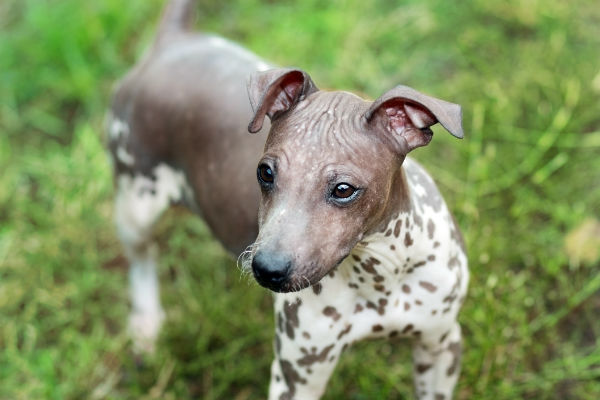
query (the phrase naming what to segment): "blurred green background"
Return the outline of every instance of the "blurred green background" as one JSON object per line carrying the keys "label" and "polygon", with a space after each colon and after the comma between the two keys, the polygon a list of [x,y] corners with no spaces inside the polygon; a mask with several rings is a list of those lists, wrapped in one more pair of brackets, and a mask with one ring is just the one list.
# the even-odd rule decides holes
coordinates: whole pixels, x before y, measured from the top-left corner
{"label": "blurred green background", "polygon": [[[463,105],[466,139],[458,142],[438,129],[432,144],[413,153],[437,180],[466,235],[472,272],[470,293],[461,316],[465,340],[463,371],[455,396],[459,399],[600,399],[600,12],[598,1],[480,0],[455,2],[442,0],[221,1],[199,1],[198,27],[238,41],[271,61],[306,68],[319,86],[352,90],[375,98],[399,82]],[[273,326],[270,295],[241,274],[200,220],[180,211],[169,212],[156,231],[161,248],[162,296],[168,319],[154,357],[134,357],[125,330],[128,309],[126,263],[112,227],[112,178],[103,143],[102,122],[113,83],[139,58],[152,39],[163,0],[2,0],[0,7],[0,399],[260,399],[266,396]],[[409,346],[402,342],[363,342],[343,356],[324,399],[413,399]]]}

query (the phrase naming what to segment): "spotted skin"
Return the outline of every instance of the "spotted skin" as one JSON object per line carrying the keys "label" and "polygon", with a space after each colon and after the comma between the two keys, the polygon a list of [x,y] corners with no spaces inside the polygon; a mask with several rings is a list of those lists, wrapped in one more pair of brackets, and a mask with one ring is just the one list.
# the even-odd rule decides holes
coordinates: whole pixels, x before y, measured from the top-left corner
{"label": "spotted skin", "polygon": [[[463,299],[467,292],[468,274],[464,243],[457,235],[458,230],[445,204],[430,178],[416,162],[408,158],[403,165],[410,187],[413,210],[396,214],[381,231],[363,239],[337,268],[333,277],[327,276],[319,282],[318,289],[308,288],[298,292],[275,295],[275,311],[285,309],[286,305],[301,302],[294,315],[294,322],[307,334],[293,339],[281,334],[273,364],[269,400],[288,398],[289,389],[280,366],[283,360],[294,372],[293,399],[317,399],[324,393],[327,382],[341,354],[357,341],[373,338],[403,337],[412,341],[416,395],[420,399],[450,399],[460,371],[461,333],[456,319]],[[409,246],[405,241],[406,233],[412,238]]]}

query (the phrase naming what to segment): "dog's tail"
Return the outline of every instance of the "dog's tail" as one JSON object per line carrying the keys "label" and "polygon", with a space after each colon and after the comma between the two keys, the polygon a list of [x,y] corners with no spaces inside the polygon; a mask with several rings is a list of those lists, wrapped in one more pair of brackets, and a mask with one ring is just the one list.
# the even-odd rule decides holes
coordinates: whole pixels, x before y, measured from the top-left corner
{"label": "dog's tail", "polygon": [[195,0],[170,0],[166,7],[164,8],[158,30],[154,46],[158,47],[172,36],[189,30],[193,24],[193,22],[195,15]]}

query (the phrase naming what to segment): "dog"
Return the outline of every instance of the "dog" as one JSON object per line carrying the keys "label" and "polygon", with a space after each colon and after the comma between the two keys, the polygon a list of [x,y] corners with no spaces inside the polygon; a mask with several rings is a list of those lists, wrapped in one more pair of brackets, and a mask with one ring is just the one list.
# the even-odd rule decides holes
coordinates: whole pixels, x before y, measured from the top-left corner
{"label": "dog", "polygon": [[[215,236],[231,254],[240,254],[245,270],[251,270],[258,283],[274,292],[275,330],[275,358],[272,364],[269,399],[319,399],[341,354],[355,342],[366,338],[412,338],[414,374],[418,399],[450,399],[459,374],[461,354],[461,330],[456,318],[466,295],[468,280],[467,258],[461,232],[429,174],[406,154],[432,140],[431,126],[439,122],[450,134],[462,139],[461,107],[398,85],[371,103],[347,92],[319,90],[308,74],[300,69],[276,68],[242,47],[217,36],[191,32],[192,0],[173,0],[165,8],[156,39],[146,56],[122,79],[114,93],[108,117],[108,143],[114,166],[116,187],[115,216],[118,233],[130,265],[131,316],[128,324],[137,348],[151,351],[165,315],[159,301],[156,271],[156,247],[151,238],[152,227],[164,210],[174,203],[181,203],[203,217]],[[262,129],[268,136],[249,135]]]}

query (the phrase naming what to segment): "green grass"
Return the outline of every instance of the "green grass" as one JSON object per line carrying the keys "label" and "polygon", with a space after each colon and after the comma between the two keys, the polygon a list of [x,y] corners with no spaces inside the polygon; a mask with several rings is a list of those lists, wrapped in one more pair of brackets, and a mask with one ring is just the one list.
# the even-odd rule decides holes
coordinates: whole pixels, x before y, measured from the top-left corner
{"label": "green grass", "polygon": [[[234,1],[225,4],[213,0],[200,3],[199,26],[238,41],[270,60],[307,69],[319,86],[355,90],[374,98],[399,82],[463,105],[466,139],[458,142],[438,128],[434,142],[413,154],[435,175],[467,238],[472,274],[470,293],[461,316],[466,344],[462,374],[456,394],[458,399],[597,399],[600,392],[600,328],[599,229],[577,229],[600,218],[600,10],[596,0],[562,1],[407,1],[400,4],[384,0]],[[134,63],[151,39],[163,1],[4,0],[0,8],[0,399],[186,399],[261,399],[266,395],[273,325],[270,295],[241,275],[199,219],[173,211],[160,223],[157,235],[161,248],[162,298],[169,317],[155,355],[142,360],[133,355],[124,329],[127,314],[126,265],[112,227],[112,182],[102,137],[102,121],[112,83]],[[401,343],[367,342],[345,354],[332,379],[325,399],[412,398],[409,347]]]}

